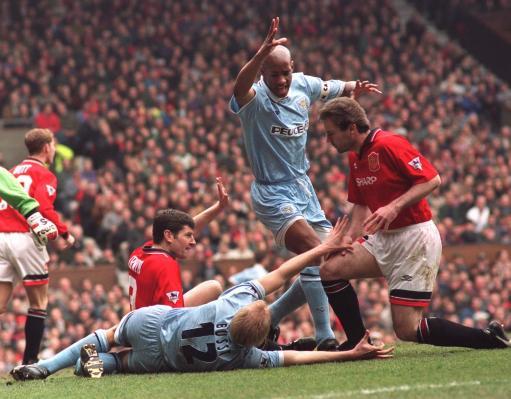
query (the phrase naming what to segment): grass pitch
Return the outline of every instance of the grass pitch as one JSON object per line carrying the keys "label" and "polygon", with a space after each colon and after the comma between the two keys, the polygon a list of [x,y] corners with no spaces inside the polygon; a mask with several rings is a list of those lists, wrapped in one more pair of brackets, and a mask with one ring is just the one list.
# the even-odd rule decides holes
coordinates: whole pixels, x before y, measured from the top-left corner
{"label": "grass pitch", "polygon": [[98,380],[73,377],[71,370],[64,370],[43,381],[15,382],[9,377],[0,377],[0,398],[18,399],[39,398],[85,398],[89,399],[102,398],[154,399],[159,398],[185,399],[189,398],[212,399],[241,398],[306,399],[355,398],[407,398],[462,399],[511,398],[511,350],[472,350],[456,348],[439,348],[410,344],[398,344],[394,359],[382,361],[366,361],[303,366],[275,369],[183,374],[123,375],[104,377]]}

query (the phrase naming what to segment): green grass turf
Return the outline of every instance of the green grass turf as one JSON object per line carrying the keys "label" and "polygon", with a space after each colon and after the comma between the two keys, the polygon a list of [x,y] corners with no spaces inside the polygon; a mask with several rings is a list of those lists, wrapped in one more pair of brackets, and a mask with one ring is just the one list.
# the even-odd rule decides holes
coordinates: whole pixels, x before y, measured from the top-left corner
{"label": "green grass turf", "polygon": [[179,399],[192,398],[208,399],[223,398],[271,398],[278,399],[305,398],[316,399],[339,398],[432,398],[436,399],[473,398],[481,399],[492,398],[511,398],[511,349],[478,351],[455,348],[439,348],[409,344],[398,344],[394,359],[304,366],[276,369],[205,373],[144,375],[124,375],[110,376],[95,380],[75,377],[70,370],[64,370],[43,381],[15,382],[9,377],[0,377],[0,398],[18,399],[39,398],[89,398],[130,398],[154,399],[159,398]]}

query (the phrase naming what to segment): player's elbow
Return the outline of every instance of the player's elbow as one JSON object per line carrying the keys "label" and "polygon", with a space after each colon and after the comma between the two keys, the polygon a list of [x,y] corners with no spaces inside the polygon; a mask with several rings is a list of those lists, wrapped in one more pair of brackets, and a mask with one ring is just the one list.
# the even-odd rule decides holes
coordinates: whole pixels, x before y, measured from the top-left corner
{"label": "player's elbow", "polygon": [[437,175],[432,179],[433,189],[434,190],[441,186],[441,179],[439,175]]}

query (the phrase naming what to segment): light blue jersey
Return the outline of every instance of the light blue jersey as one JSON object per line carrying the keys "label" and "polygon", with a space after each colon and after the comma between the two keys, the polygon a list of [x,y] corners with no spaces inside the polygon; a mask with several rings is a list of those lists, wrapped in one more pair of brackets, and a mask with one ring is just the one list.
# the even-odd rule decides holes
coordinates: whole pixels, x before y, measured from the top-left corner
{"label": "light blue jersey", "polygon": [[242,124],[246,149],[251,167],[257,182],[268,184],[287,182],[297,177],[305,175],[309,168],[309,163],[305,151],[309,121],[309,111],[313,102],[317,100],[326,100],[339,96],[344,90],[345,82],[338,80],[323,81],[322,79],[294,72],[288,94],[285,98],[279,98],[274,96],[264,82],[262,78],[252,86],[256,93],[255,97],[240,109],[233,95],[230,101],[230,109],[240,117]]}
{"label": "light blue jersey", "polygon": [[174,309],[159,305],[138,309],[126,315],[121,322],[116,333],[117,344],[132,346],[132,351],[128,359],[129,372],[188,371],[210,371],[249,368],[279,367],[284,365],[283,353],[279,351],[263,351],[254,347],[248,348],[233,343],[230,334],[230,322],[238,310],[255,301],[264,298],[264,289],[256,280],[235,286],[224,292],[219,299],[199,307]]}

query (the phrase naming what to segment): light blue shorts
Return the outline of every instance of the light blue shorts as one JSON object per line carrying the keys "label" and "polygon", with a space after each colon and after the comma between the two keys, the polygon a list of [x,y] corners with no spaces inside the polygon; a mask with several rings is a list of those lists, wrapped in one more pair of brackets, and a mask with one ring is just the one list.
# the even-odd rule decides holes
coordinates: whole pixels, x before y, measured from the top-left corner
{"label": "light blue shorts", "polygon": [[255,182],[252,184],[251,191],[252,206],[257,217],[267,228],[273,232],[277,244],[281,246],[285,246],[285,235],[288,228],[296,221],[300,219],[305,219],[317,233],[321,235],[331,230],[332,226],[325,216],[315,192],[312,184],[308,176],[305,175],[289,182],[274,184],[263,184]]}
{"label": "light blue shorts", "polygon": [[115,333],[116,344],[133,348],[128,357],[128,371],[131,373],[145,373],[152,372],[169,371],[165,363],[163,353],[161,346],[160,333],[164,315],[173,309],[169,306],[157,305],[138,309],[127,314],[123,317]]}

